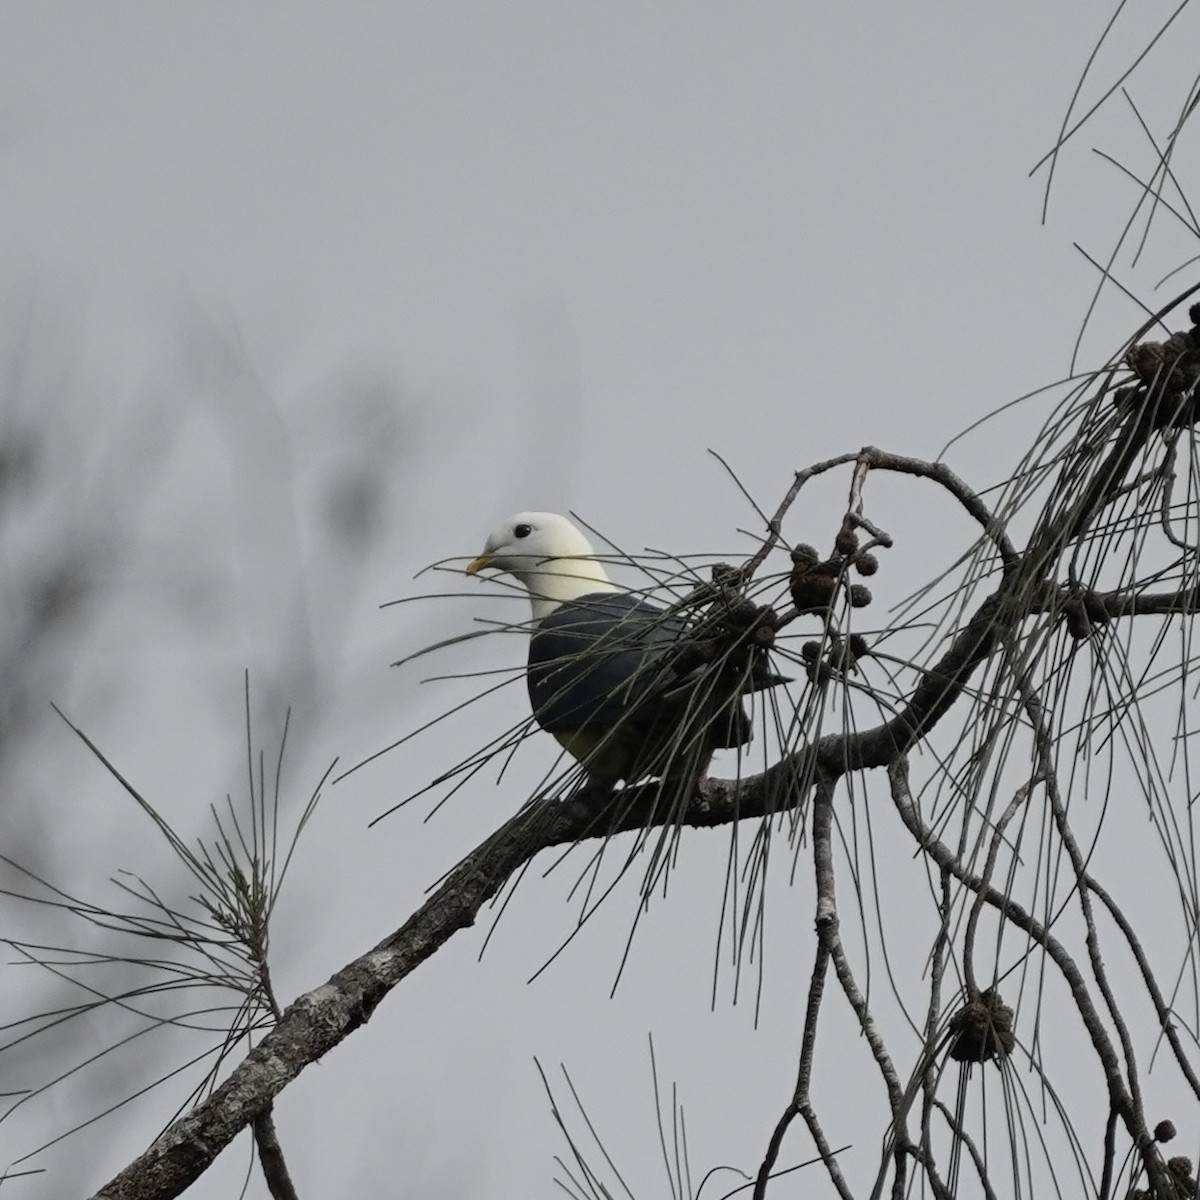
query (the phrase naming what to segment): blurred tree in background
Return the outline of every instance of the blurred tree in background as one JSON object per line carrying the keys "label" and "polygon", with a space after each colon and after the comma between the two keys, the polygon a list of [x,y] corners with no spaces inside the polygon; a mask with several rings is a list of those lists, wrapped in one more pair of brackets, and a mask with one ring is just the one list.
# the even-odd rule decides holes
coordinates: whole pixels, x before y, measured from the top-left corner
{"label": "blurred tree in background", "polygon": [[[101,1112],[148,1084],[180,1049],[141,1035],[178,1017],[178,987],[222,992],[228,982],[214,960],[208,974],[168,969],[164,977],[129,944],[170,940],[155,918],[186,904],[192,887],[212,883],[220,892],[195,938],[221,949],[266,932],[220,928],[236,917],[219,909],[265,901],[221,890],[229,884],[228,863],[217,861],[210,877],[177,877],[174,894],[160,895],[128,875],[123,884],[151,903],[149,917],[101,911],[56,889],[113,874],[121,821],[98,819],[91,799],[66,826],[62,788],[91,792],[91,768],[63,753],[63,722],[49,704],[117,712],[141,703],[132,686],[196,718],[207,709],[218,731],[211,743],[229,745],[230,679],[246,670],[253,677],[255,713],[267,713],[271,758],[281,757],[285,717],[294,736],[318,742],[326,715],[343,689],[369,705],[377,682],[344,677],[340,648],[370,552],[400,513],[392,493],[417,439],[418,413],[397,382],[382,371],[339,371],[314,393],[282,403],[263,379],[235,324],[193,309],[181,313],[174,351],[134,396],[95,396],[95,369],[85,369],[83,317],[44,295],[13,295],[5,305],[7,388],[0,414],[0,553],[2,586],[0,768],[5,800],[6,939],[12,949],[4,1079],[37,1079],[37,1086],[7,1091],[8,1122],[15,1127],[46,1087],[81,1087]],[[176,806],[168,809],[189,839],[213,817]],[[95,1044],[135,1038],[133,1065]],[[244,816],[262,815],[275,796],[257,791]],[[252,831],[260,856],[275,853],[261,825]],[[99,1062],[99,1076],[75,1074],[81,1062]],[[234,988],[257,985],[234,971]],[[170,843],[197,867],[179,838]],[[251,788],[266,782],[251,769]],[[248,692],[243,724],[252,719]]]}

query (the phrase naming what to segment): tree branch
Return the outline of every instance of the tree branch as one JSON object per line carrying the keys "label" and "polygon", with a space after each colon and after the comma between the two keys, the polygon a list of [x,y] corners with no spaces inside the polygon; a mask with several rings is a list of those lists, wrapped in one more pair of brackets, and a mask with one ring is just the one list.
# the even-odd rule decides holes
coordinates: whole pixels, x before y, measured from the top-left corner
{"label": "tree branch", "polygon": [[899,760],[889,770],[893,799],[903,822],[920,846],[938,865],[946,869],[965,887],[981,896],[1009,922],[1026,933],[1035,943],[1041,946],[1064,978],[1099,1061],[1113,1109],[1118,1112],[1158,1194],[1165,1197],[1172,1194],[1165,1166],[1141,1120],[1132,1096],[1126,1086],[1117,1052],[1101,1020],[1082,973],[1071,954],[1047,928],[1014,899],[990,886],[961,864],[958,858],[921,819],[908,788],[906,762]]}
{"label": "tree branch", "polygon": [[[800,806],[818,776],[831,783],[847,772],[892,765],[927,735],[961,697],[971,676],[1003,639],[1046,603],[1046,575],[1065,546],[1080,536],[1100,512],[1155,429],[1145,410],[1131,410],[1119,424],[1115,443],[1073,503],[1042,522],[1030,548],[1018,555],[1001,524],[949,468],[887,454],[872,447],[801,471],[770,526],[770,538],[752,565],[780,538],[779,523],[805,480],[834,466],[857,461],[862,469],[887,469],[929,477],[951,492],[982,526],[999,553],[1005,573],[998,587],[958,632],[938,661],[922,673],[904,708],[882,724],[862,732],[832,734],[797,749],[763,773],[743,780],[705,780],[684,804],[664,803],[657,783],[622,790],[618,806],[611,796],[557,800],[542,797],[525,807],[458,865],[425,904],[394,934],[289,1006],[275,1027],[212,1094],[163,1133],[149,1149],[96,1194],[104,1200],[158,1200],[179,1195],[245,1127],[267,1112],[274,1097],[300,1073],[368,1020],[385,995],[460,930],[472,925],[480,908],[497,893],[513,873],[543,849],[595,837],[670,825],[702,828],[772,815]],[[1128,1117],[1133,1103],[1103,1051],[1113,1050],[1099,1024],[1089,1027],[1117,1105]],[[1058,943],[1006,898],[1006,914],[1048,948]],[[941,860],[929,844],[934,860],[966,882],[956,859]],[[1068,973],[1069,982],[1084,1006],[1085,984]],[[835,945],[829,947],[840,979],[846,971]],[[1066,974],[1075,967],[1068,956],[1060,966]],[[993,888],[980,891],[993,904]]]}

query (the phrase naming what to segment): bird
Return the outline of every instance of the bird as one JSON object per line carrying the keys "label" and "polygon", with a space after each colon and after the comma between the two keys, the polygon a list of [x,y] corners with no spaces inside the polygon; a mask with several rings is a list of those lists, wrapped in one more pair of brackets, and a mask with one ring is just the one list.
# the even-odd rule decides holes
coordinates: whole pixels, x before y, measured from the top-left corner
{"label": "bird", "polygon": [[786,680],[765,667],[765,650],[742,637],[740,652],[714,637],[718,623],[691,618],[619,588],[611,579],[586,536],[565,515],[532,511],[512,514],[489,534],[483,552],[465,567],[469,577],[491,570],[511,575],[528,592],[532,613],[526,682],[534,719],[582,766],[589,786],[611,791],[619,781],[630,785],[648,777],[677,781],[688,787],[704,779],[715,750],[748,744],[753,730],[742,696]]}

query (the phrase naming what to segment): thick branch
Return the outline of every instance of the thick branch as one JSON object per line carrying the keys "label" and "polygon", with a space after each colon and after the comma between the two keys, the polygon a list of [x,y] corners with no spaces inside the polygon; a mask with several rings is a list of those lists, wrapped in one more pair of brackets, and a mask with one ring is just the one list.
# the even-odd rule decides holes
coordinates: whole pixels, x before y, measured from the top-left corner
{"label": "thick branch", "polygon": [[269,1105],[253,1120],[253,1130],[263,1174],[273,1200],[298,1200],[276,1132],[273,1116],[273,1106]]}

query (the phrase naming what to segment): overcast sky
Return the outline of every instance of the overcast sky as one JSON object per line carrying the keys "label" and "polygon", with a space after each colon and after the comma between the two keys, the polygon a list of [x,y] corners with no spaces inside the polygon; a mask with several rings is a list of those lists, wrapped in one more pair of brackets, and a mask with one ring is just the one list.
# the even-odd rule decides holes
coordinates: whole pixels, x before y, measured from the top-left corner
{"label": "overcast sky", "polygon": [[[67,499],[38,511],[89,537],[95,512],[114,513],[122,549],[107,603],[54,695],[128,775],[193,836],[209,803],[236,789],[243,667],[272,681],[270,730],[289,699],[304,709],[289,776],[297,803],[335,755],[354,763],[430,717],[451,693],[387,663],[498,610],[474,581],[412,579],[430,561],[475,554],[497,519],[521,508],[577,511],[624,548],[737,554],[756,517],[709,449],[719,451],[760,506],[774,508],[798,466],[866,444],[932,458],[955,432],[1009,400],[1065,376],[1097,275],[1071,243],[1104,260],[1137,196],[1094,146],[1145,172],[1154,159],[1119,96],[1065,150],[1043,224],[1044,173],[1028,174],[1050,147],[1107,10],[1085,1],[991,5],[404,3],[12,3],[0,11],[0,336],[17,370],[8,416],[53,424]],[[278,1128],[303,1195],[549,1197],[557,1140],[531,1059],[567,1064],[638,1196],[662,1190],[645,1039],[654,1033],[661,1077],[679,1081],[700,1172],[725,1161],[752,1170],[792,1085],[800,992],[812,942],[807,879],[777,891],[760,1029],[726,974],[710,1012],[712,956],[727,840],[690,836],[668,901],[655,906],[614,999],[608,998],[637,898],[627,889],[536,983],[525,985],[572,927],[566,874],[527,877],[481,965],[482,922],[402,985],[364,1029],[282,1097]],[[277,985],[291,999],[403,921],[444,869],[519,805],[554,753],[534,750],[513,777],[478,779],[428,825],[411,809],[368,831],[365,822],[516,719],[517,693],[351,776],[324,800],[279,914]],[[117,870],[167,871],[144,819],[49,716],[32,735],[42,752],[19,770],[17,810],[71,879],[94,892]],[[44,1157],[73,1187],[97,1186],[149,1141],[171,1109],[153,1098]],[[379,532],[360,561],[315,527],[311,497],[362,460],[381,464]],[[1197,33],[1193,11],[1133,80],[1131,92],[1156,130],[1167,130],[1190,82]],[[981,486],[998,481],[1034,437],[1049,409],[1035,401],[951,451],[950,463]],[[1084,108],[1115,80],[1172,6],[1134,3],[1085,88]],[[5,1162],[101,1102],[108,1083],[66,1091],[0,1143]],[[1115,291],[1096,310],[1079,361],[1103,363],[1142,317]],[[1184,257],[1167,223],[1140,263],[1116,270],[1142,296]],[[905,561],[926,578],[960,546],[914,563],[928,531],[895,491]],[[246,1154],[237,1147],[193,1190],[199,1198],[234,1195]],[[797,540],[827,540],[834,491],[792,530]],[[853,1093],[828,1099],[836,1143],[853,1140]],[[380,604],[445,586],[459,601],[380,610]],[[6,565],[17,572],[38,556],[33,520]],[[514,638],[480,651],[491,668],[521,661]]]}

